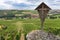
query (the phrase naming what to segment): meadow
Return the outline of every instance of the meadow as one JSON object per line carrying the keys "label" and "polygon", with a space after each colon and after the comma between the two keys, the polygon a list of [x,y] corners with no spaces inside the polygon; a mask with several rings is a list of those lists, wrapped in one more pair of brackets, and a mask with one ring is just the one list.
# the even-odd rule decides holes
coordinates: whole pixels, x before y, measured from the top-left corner
{"label": "meadow", "polygon": [[[20,34],[22,33],[26,34],[25,35],[33,30],[40,30],[40,19],[38,18],[27,19],[29,18],[25,19],[18,19],[6,20],[0,20],[0,25],[5,25],[7,28],[6,29],[2,28],[0,28],[0,36],[3,36],[1,37],[2,39],[3,40],[4,40],[4,38],[9,40],[13,40],[13,39],[15,36],[17,40],[18,40],[19,37],[20,39]],[[47,19],[47,17],[44,23],[44,29],[46,32],[50,32],[49,31],[54,34],[57,35],[59,35],[60,37],[60,19],[59,18],[55,19]]]}

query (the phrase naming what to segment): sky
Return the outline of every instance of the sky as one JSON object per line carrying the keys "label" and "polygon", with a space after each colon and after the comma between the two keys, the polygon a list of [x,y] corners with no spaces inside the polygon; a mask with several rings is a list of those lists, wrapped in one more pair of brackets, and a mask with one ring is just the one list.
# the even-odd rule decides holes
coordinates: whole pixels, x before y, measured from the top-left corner
{"label": "sky", "polygon": [[33,10],[39,5],[43,2],[48,5],[51,9],[60,9],[60,0],[0,0],[0,10],[2,10],[9,9],[7,10],[11,9],[24,10]]}

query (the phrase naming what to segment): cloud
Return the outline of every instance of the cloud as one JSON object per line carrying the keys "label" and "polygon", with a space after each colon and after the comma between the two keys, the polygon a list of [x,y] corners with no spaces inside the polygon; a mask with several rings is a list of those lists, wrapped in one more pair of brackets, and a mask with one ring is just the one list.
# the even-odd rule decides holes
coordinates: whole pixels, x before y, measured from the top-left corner
{"label": "cloud", "polygon": [[53,9],[60,9],[60,0],[44,0],[45,3]]}
{"label": "cloud", "polygon": [[13,6],[15,10],[16,9],[31,9],[35,8],[35,6],[39,3],[37,2],[36,4],[36,1],[32,2],[31,3],[32,0],[31,1],[25,0],[20,1],[22,0],[17,0],[13,1],[12,0],[4,2],[5,3]]}
{"label": "cloud", "polygon": [[36,8],[40,3],[44,1],[47,5],[51,7],[53,9],[60,9],[60,0],[52,0],[54,1],[50,0],[43,0],[43,1],[41,0],[0,0],[0,9],[15,9],[24,10],[28,10],[26,9],[31,10],[32,10]]}
{"label": "cloud", "polygon": [[[0,10],[5,9],[12,9],[13,7],[13,6],[5,3],[4,4],[5,0],[1,0],[0,3]],[[6,1],[7,1],[8,0],[6,0]]]}

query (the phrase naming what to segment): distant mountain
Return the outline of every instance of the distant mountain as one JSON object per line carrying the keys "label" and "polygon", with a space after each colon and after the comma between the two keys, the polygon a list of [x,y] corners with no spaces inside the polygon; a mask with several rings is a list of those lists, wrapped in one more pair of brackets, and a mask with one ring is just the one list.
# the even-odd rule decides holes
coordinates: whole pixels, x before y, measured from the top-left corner
{"label": "distant mountain", "polygon": [[48,13],[51,14],[60,14],[60,10],[52,10]]}

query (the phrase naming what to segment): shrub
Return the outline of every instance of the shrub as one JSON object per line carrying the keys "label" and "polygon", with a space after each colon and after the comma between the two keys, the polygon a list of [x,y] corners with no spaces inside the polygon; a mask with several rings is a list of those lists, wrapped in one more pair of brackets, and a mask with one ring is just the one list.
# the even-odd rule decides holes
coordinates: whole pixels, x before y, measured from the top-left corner
{"label": "shrub", "polygon": [[50,19],[56,19],[58,18],[54,16],[50,16]]}

